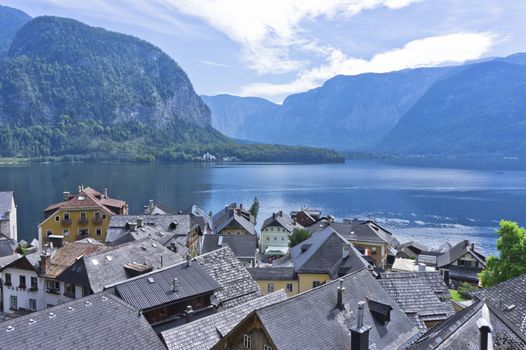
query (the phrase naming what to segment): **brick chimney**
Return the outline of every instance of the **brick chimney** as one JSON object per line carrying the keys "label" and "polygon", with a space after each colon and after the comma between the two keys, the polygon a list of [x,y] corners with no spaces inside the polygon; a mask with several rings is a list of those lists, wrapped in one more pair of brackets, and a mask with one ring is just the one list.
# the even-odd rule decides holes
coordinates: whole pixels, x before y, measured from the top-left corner
{"label": "brick chimney", "polygon": [[351,328],[351,350],[369,350],[369,332],[371,328],[370,326],[364,326],[363,321],[365,301],[359,301],[358,304],[358,317],[356,326]]}

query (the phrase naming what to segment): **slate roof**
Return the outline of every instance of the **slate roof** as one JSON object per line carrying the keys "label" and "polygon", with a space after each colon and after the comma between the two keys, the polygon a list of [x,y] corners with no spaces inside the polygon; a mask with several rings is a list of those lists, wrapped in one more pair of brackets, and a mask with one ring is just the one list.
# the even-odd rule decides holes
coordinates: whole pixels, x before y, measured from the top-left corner
{"label": "slate roof", "polygon": [[183,210],[183,214],[187,214],[191,215],[196,222],[201,226],[202,231],[205,231],[205,226],[209,226],[207,227],[212,230],[214,229],[213,221],[208,214],[200,207],[194,204],[189,208],[184,211]]}
{"label": "slate roof", "polygon": [[0,257],[0,269],[8,265],[22,257],[22,255],[18,254],[13,254],[11,255]]}
{"label": "slate roof", "polygon": [[232,250],[228,246],[209,253],[203,254],[194,259],[220,284],[222,288],[214,293],[214,295],[219,305],[226,309],[233,307],[262,295],[262,292],[247,270],[235,256]]}
{"label": "slate roof", "polygon": [[17,350],[38,349],[62,349],[66,350],[83,348],[84,349],[166,349],[162,343],[143,316],[139,314],[137,310],[112,295],[95,294],[84,298],[76,300],[0,323],[0,331],[2,335],[2,348],[8,344],[9,349]]}
{"label": "slate roof", "polygon": [[492,328],[490,335],[495,349],[522,349],[526,347],[526,342],[505,325],[493,311],[482,301],[477,301],[471,305],[445,321],[436,325],[423,335],[409,348],[412,350],[453,349],[474,350],[480,350],[480,333],[477,322],[481,317],[487,319]]}
{"label": "slate roof", "polygon": [[262,307],[267,306],[286,299],[287,295],[282,289],[273,293],[253,299],[233,308],[194,321],[188,324],[165,331],[161,333],[162,338],[169,350],[191,350],[198,349],[202,350],[211,349],[224,336],[229,332],[242,320],[251,312]]}
{"label": "slate roof", "polygon": [[481,253],[476,251],[477,250],[472,250],[470,242],[467,240],[465,240],[460,242],[443,254],[437,257],[437,267],[442,268],[440,267],[445,267],[449,265],[467,253],[470,253],[474,257],[485,267],[485,257]]}
{"label": "slate roof", "polygon": [[470,281],[474,283],[478,283],[479,279],[478,275],[483,269],[479,268],[460,266],[450,265],[449,268],[449,278],[454,279],[465,281]]}
{"label": "slate roof", "polygon": [[[165,304],[183,300],[192,297],[212,292],[222,287],[206,272],[203,267],[196,263],[192,263],[188,267],[186,261],[179,264],[141,275],[136,277],[107,287],[111,287],[112,292],[131,305],[139,309],[144,310]],[[175,277],[178,281],[176,290],[174,293],[172,284]]]}
{"label": "slate roof", "polygon": [[357,324],[357,302],[371,300],[392,306],[390,322],[384,325],[374,319],[367,304],[364,309],[364,325],[371,326],[369,337],[369,349],[393,349],[404,348],[418,336],[418,330],[392,298],[380,285],[366,268],[343,277],[343,285],[346,289],[343,294],[344,311],[336,306],[338,281],[333,281],[285,300],[260,309],[254,312],[260,320],[277,348],[290,350],[321,349],[346,350],[350,348],[351,341],[350,328]]}
{"label": "slate roof", "polygon": [[158,242],[150,239],[136,241],[121,245],[90,256],[85,256],[79,259],[71,266],[59,275],[57,279],[66,282],[72,283],[79,286],[90,288],[96,293],[102,291],[104,286],[119,282],[132,277],[125,269],[123,265],[133,262],[150,266],[154,269],[175,264],[184,261],[182,257],[159,244]]}
{"label": "slate roof", "polygon": [[54,251],[51,257],[50,262],[43,277],[55,279],[66,269],[76,262],[77,258],[83,256],[87,256],[106,250],[106,246],[98,244],[93,244],[73,242],[65,242],[63,246],[55,250]]}
{"label": "slate roof", "polygon": [[2,191],[4,192],[0,192],[0,220],[2,220],[7,219],[6,213],[7,214],[12,210],[13,191]]}
{"label": "slate roof", "polygon": [[445,320],[454,314],[453,306],[449,300],[443,301],[438,296],[448,296],[447,287],[441,279],[439,272],[421,272],[411,273],[397,272],[395,273],[382,273],[379,282],[407,314],[411,314],[416,315],[419,328],[423,332],[427,330],[423,321],[430,321]]}
{"label": "slate roof", "polygon": [[346,221],[342,223],[334,222],[329,225],[341,235],[350,241],[355,241],[375,243],[388,244],[394,246],[398,246],[398,241],[394,238],[390,232],[384,229],[375,222],[368,220],[353,220],[349,221]]}
{"label": "slate roof", "polygon": [[355,248],[351,246],[349,251],[349,256],[343,260],[343,246],[350,246],[348,241],[330,227],[313,235],[306,240],[290,249],[290,256],[296,273],[325,273],[330,275],[333,279],[339,276],[344,275],[363,268],[369,265],[362,256]]}
{"label": "slate roof", "polygon": [[247,269],[255,281],[267,280],[296,280],[296,274],[293,267],[261,267],[259,268],[247,268]]}
{"label": "slate roof", "polygon": [[202,253],[207,253],[221,248],[227,246],[229,246],[238,258],[250,258],[255,259],[255,254],[257,247],[257,235],[229,235],[211,234],[203,235]]}
{"label": "slate roof", "polygon": [[484,299],[486,303],[491,309],[495,313],[511,328],[521,335],[526,339],[526,300],[525,296],[526,286],[526,274],[524,274],[486,289],[482,289],[475,292],[470,293],[476,300],[480,300]]}
{"label": "slate roof", "polygon": [[[191,230],[191,221],[189,215],[173,215],[115,215],[111,217],[106,238],[106,243],[112,245],[120,244],[129,241],[140,239],[149,236],[154,239],[165,245],[176,236],[182,236],[186,237]],[[134,231],[130,230],[128,223],[136,223],[138,219],[142,219],[145,230],[141,231],[139,227]]]}
{"label": "slate roof", "polygon": [[17,241],[9,238],[1,234],[0,235],[0,257],[12,255],[14,254],[18,245]]}
{"label": "slate roof", "polygon": [[282,211],[278,212],[279,213],[274,213],[263,222],[261,229],[262,230],[270,226],[278,226],[282,227],[289,232],[292,233],[294,229],[299,229],[303,227],[297,223],[295,223],[291,217],[287,215],[284,215]]}
{"label": "slate roof", "polygon": [[256,235],[255,226],[253,217],[247,212],[238,207],[233,203],[213,216],[213,224],[215,233],[220,233],[224,229],[228,227],[233,227],[238,225],[244,229],[251,234]]}

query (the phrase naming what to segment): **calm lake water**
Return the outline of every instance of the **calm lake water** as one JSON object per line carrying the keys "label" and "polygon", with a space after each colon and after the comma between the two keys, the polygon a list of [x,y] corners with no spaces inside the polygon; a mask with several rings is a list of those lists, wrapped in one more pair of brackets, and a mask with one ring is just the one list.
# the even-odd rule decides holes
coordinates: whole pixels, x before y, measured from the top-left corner
{"label": "calm lake water", "polygon": [[344,164],[314,165],[267,164],[45,164],[10,166],[0,166],[0,190],[14,190],[18,206],[19,238],[29,240],[36,236],[36,225],[43,217],[42,210],[48,205],[61,200],[63,191],[73,191],[81,184],[99,189],[108,188],[110,196],[127,200],[131,213],[139,213],[150,198],[177,209],[184,209],[195,203],[207,210],[220,211],[228,202],[242,202],[248,206],[256,195],[261,203],[259,223],[273,211],[282,210],[288,212],[304,205],[321,209],[339,219],[372,217],[394,232],[401,241],[417,239],[434,247],[447,240],[453,244],[465,238],[475,241],[487,253],[495,252],[496,228],[500,219],[505,218],[517,221],[524,227],[526,208],[526,163],[517,161],[481,162],[469,161],[350,161]]}

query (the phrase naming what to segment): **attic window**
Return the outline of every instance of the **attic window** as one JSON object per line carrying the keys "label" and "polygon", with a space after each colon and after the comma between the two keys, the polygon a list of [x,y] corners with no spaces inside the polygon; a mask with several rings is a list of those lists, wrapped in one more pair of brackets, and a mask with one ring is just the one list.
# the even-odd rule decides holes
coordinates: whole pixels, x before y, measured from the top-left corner
{"label": "attic window", "polygon": [[178,222],[176,221],[174,221],[170,223],[169,228],[171,230],[175,230],[177,228]]}
{"label": "attic window", "polygon": [[391,305],[367,299],[368,306],[372,316],[380,323],[384,325],[390,322],[390,313],[392,309]]}
{"label": "attic window", "polygon": [[99,264],[98,260],[96,259],[92,259],[92,261],[93,265],[98,266]]}
{"label": "attic window", "polygon": [[149,283],[153,284],[154,283],[155,283],[154,279],[152,277],[148,277],[147,279]]}
{"label": "attic window", "polygon": [[87,198],[83,195],[80,195],[76,198],[80,201],[83,201]]}

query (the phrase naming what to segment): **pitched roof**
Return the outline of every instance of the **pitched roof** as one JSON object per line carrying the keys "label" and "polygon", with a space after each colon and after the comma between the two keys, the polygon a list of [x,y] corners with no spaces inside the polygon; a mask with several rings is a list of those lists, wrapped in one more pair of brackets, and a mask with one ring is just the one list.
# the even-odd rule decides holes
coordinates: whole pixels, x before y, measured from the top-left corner
{"label": "pitched roof", "polygon": [[46,273],[42,277],[49,278],[56,278],[66,269],[76,262],[79,257],[86,256],[93,254],[98,253],[107,249],[106,246],[98,244],[81,243],[75,242],[65,242],[63,246],[55,250],[52,255],[49,264],[46,269]]}
{"label": "pitched roof", "polygon": [[259,268],[247,268],[252,277],[257,281],[266,280],[296,280],[296,274],[293,267],[261,267]]}
{"label": "pitched roof", "polygon": [[[369,265],[362,256],[349,242],[330,227],[313,235],[306,240],[290,249],[290,254],[294,268],[296,273],[324,273],[328,274],[333,278],[361,269]],[[349,247],[349,255],[343,259],[343,249],[345,246]]]}
{"label": "pitched roof", "polygon": [[2,191],[4,192],[0,192],[0,220],[4,219],[4,215],[11,211],[12,207],[13,193],[13,191]]}
{"label": "pitched roof", "polygon": [[4,269],[2,268],[8,265],[22,257],[23,256],[17,253],[15,254],[9,255],[1,257],[0,258],[0,269]]}
{"label": "pitched roof", "polygon": [[355,241],[386,244],[390,244],[394,246],[398,245],[398,241],[394,238],[390,232],[386,230],[376,223],[370,220],[352,220],[348,221],[345,221],[341,223],[335,222],[331,223],[330,225],[334,230],[347,239],[352,242]]}
{"label": "pitched roof", "polygon": [[88,187],[81,190],[79,193],[71,195],[69,199],[65,201],[53,204],[47,207],[44,212],[54,211],[58,209],[72,210],[87,209],[100,209],[112,214],[118,214],[111,208],[120,208],[128,206],[125,201],[117,199],[107,198],[99,192],[89,187]]}
{"label": "pitched roof", "polygon": [[479,290],[471,293],[474,298],[478,300],[484,299],[486,303],[496,315],[500,318],[511,328],[522,335],[526,341],[526,298],[523,296],[526,289],[526,274],[524,274],[498,284],[489,288]]}
{"label": "pitched roof", "polygon": [[2,341],[3,345],[9,344],[9,349],[63,349],[67,350],[80,347],[90,349],[165,349],[162,343],[143,316],[139,314],[137,310],[112,295],[93,294],[87,297],[13,319],[1,323]]}
{"label": "pitched roof", "polygon": [[162,332],[161,335],[165,343],[169,350],[188,350],[199,349],[204,350],[212,348],[224,336],[229,332],[243,319],[251,312],[262,307],[287,299],[287,294],[282,290],[270,294],[253,299],[230,309],[196,320],[188,324]]}
{"label": "pitched roof", "polygon": [[439,271],[427,271],[425,272],[392,272],[384,273],[380,274],[380,278],[385,279],[399,279],[420,280],[429,285],[429,286],[438,297],[443,299],[451,297],[448,287]]}
{"label": "pitched roof", "polygon": [[349,349],[351,342],[350,328],[357,324],[357,302],[371,300],[393,307],[390,313],[390,322],[386,324],[376,321],[371,313],[367,302],[364,311],[364,324],[371,327],[369,334],[369,345],[371,349],[392,349],[401,348],[410,343],[418,335],[418,330],[411,322],[389,294],[384,290],[367,270],[363,269],[343,277],[343,285],[346,289],[343,294],[344,309],[342,310],[336,306],[338,281],[333,281],[290,298],[255,311],[273,342],[278,349],[286,349],[290,350],[301,349]]}
{"label": "pitched roof", "polygon": [[235,256],[232,250],[228,246],[199,256],[194,259],[203,266],[206,271],[223,287],[214,294],[220,306],[226,309],[233,307],[262,295],[262,292],[247,270]]}
{"label": "pitched roof", "polygon": [[[172,266],[155,271],[112,285],[111,286],[112,292],[131,305],[139,309],[143,310],[169,303],[186,299],[190,297],[212,292],[222,287],[206,272],[203,267],[196,263],[191,263],[189,267],[185,262]],[[177,286],[174,292],[173,285],[174,279],[177,279]]]}
{"label": "pitched roof", "polygon": [[[448,318],[454,314],[453,306],[449,300],[443,301],[437,295],[444,295],[447,288],[437,283],[437,280],[440,276],[439,272],[403,273],[382,273],[379,282],[407,314],[416,314],[416,320],[421,331],[426,331],[424,321],[430,321],[443,320]],[[438,277],[431,276],[438,274]]]}
{"label": "pitched roof", "polygon": [[477,321],[482,318],[486,319],[492,328],[491,332],[489,336],[495,348],[512,349],[521,349],[526,347],[526,342],[505,325],[489,307],[482,301],[478,301],[454,315],[451,318],[436,325],[420,337],[410,348],[412,350],[455,349],[476,350],[480,349],[480,333]]}
{"label": "pitched roof", "polygon": [[181,256],[173,252],[156,242],[150,239],[136,241],[121,245],[90,256],[85,256],[79,259],[71,266],[59,275],[57,279],[92,289],[94,293],[102,291],[105,286],[125,280],[132,277],[124,266],[130,263],[142,264],[156,269],[183,261]]}
{"label": "pitched roof", "polygon": [[257,242],[258,238],[257,235],[231,235],[211,234],[203,235],[202,253],[210,252],[226,246],[229,246],[238,258],[255,258],[255,254],[257,247]]}
{"label": "pitched roof", "polygon": [[472,246],[468,240],[463,240],[441,255],[437,256],[437,267],[444,267],[452,263],[457,260],[461,257],[468,253],[472,255],[480,263],[485,267],[485,257],[479,252],[473,249]]}
{"label": "pitched roof", "polygon": [[227,227],[234,225],[238,225],[244,229],[251,234],[256,234],[254,221],[256,220],[250,214],[239,207],[237,207],[235,203],[233,203],[213,216],[213,220],[214,232],[218,233]]}
{"label": "pitched roof", "polygon": [[282,211],[278,212],[279,213],[274,213],[263,222],[261,229],[262,230],[270,226],[278,226],[282,227],[289,232],[292,233],[294,229],[302,228],[302,226],[297,223],[295,223],[293,219],[288,215],[284,215]]}

